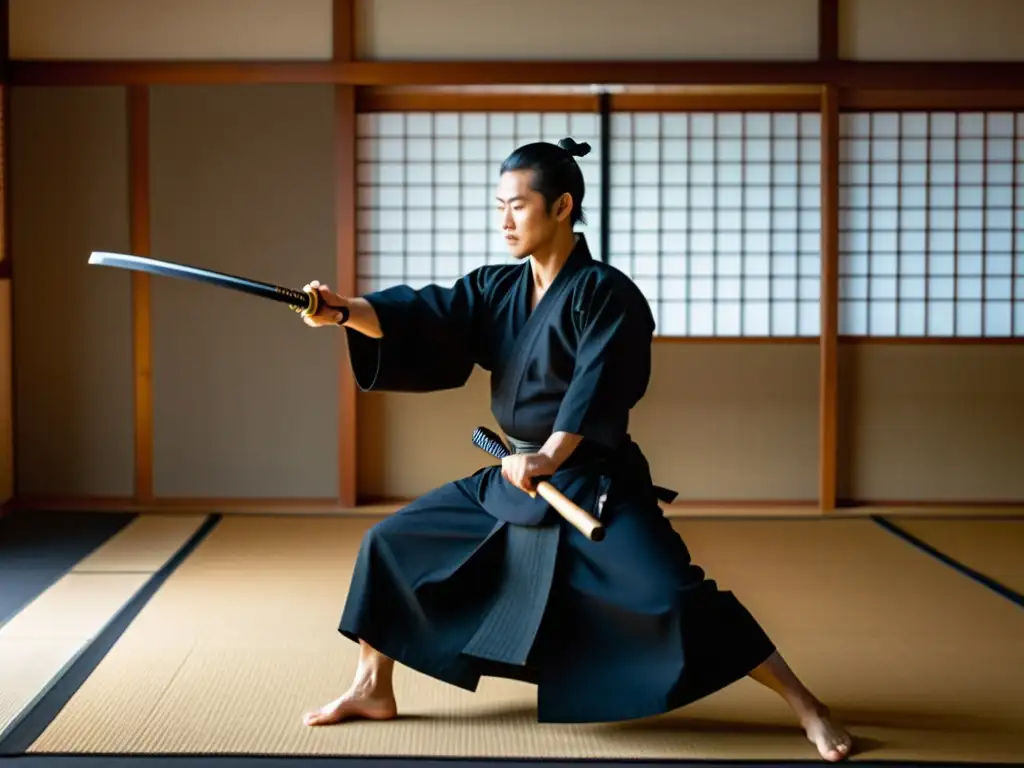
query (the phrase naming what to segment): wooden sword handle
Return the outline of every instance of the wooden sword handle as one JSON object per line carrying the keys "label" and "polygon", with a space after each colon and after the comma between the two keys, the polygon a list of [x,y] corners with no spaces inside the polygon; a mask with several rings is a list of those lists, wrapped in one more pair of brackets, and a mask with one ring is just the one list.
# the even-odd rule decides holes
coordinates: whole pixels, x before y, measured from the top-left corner
{"label": "wooden sword handle", "polygon": [[[605,527],[593,516],[567,497],[548,481],[541,481],[535,485],[537,492],[568,522],[575,527],[591,541],[600,542],[605,538]],[[490,430],[479,426],[474,432],[472,440],[475,445],[496,458],[501,459],[511,454],[500,438]]]}
{"label": "wooden sword handle", "polygon": [[535,485],[538,494],[542,496],[564,519],[575,527],[585,536],[592,541],[599,542],[605,538],[605,528],[598,520],[568,498],[548,481],[541,481]]}

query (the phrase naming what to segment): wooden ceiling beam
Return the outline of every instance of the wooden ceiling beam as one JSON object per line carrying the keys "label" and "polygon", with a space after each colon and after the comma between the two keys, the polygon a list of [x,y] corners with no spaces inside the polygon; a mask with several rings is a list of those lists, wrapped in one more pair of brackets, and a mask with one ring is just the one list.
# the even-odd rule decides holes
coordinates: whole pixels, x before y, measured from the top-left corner
{"label": "wooden ceiling beam", "polygon": [[841,89],[897,90],[1003,90],[1019,88],[1024,79],[1024,62],[867,62],[835,61],[426,61],[285,62],[57,61],[26,60],[9,63],[9,82],[14,85],[143,85],[176,84],[327,83],[361,86],[426,85],[616,85],[771,86],[834,86]]}

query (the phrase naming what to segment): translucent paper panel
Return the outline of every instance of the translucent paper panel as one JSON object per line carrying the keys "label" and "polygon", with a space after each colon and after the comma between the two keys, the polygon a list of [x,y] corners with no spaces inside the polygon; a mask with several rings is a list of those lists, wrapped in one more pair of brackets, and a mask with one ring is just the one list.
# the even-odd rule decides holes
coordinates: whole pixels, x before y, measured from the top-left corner
{"label": "translucent paper panel", "polygon": [[610,262],[634,279],[651,303],[661,336],[811,336],[819,334],[820,250],[820,122],[818,113],[636,113],[615,113],[610,120]]}
{"label": "translucent paper panel", "polygon": [[600,252],[601,210],[600,122],[597,114],[465,112],[461,113],[362,113],[358,119],[358,279],[361,292],[402,284],[418,287],[430,283],[451,284],[462,275],[483,264],[504,262],[509,259],[494,201],[501,162],[520,144],[542,140],[554,143],[567,136],[591,144],[592,152],[579,160],[588,189],[583,204],[588,223],[576,228],[585,234],[596,258]]}
{"label": "translucent paper panel", "polygon": [[851,113],[841,117],[840,214],[840,332],[844,334],[883,336],[1000,337],[1024,335],[1024,176],[1023,171],[1024,115],[1010,112],[969,113]]}

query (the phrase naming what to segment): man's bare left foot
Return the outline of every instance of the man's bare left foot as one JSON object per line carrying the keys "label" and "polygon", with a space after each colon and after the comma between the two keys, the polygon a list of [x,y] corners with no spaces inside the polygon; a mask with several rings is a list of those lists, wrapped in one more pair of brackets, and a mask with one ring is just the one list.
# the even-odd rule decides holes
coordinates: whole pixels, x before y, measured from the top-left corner
{"label": "man's bare left foot", "polygon": [[304,724],[308,726],[330,725],[352,718],[387,720],[397,717],[397,706],[392,682],[394,661],[385,656],[364,641],[360,640],[360,657],[352,685],[342,696],[318,709],[304,715]]}

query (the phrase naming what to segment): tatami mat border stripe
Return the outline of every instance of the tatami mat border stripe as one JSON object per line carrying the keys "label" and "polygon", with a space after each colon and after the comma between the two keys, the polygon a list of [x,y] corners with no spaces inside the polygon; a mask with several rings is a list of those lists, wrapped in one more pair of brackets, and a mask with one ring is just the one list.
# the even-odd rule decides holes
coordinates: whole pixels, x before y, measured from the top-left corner
{"label": "tatami mat border stripe", "polygon": [[925,553],[1014,603],[1024,608],[1024,594],[1019,593],[1002,583],[970,567],[900,527],[889,519],[878,516],[871,516],[872,520],[884,529]]}
{"label": "tatami mat border stripe", "polygon": [[[93,517],[113,518],[113,523],[110,527],[104,526],[100,537],[87,536],[90,546],[68,552],[62,552],[51,560],[45,560],[46,565],[39,569],[47,571],[45,578],[39,578],[31,592],[23,594],[17,605],[11,606],[9,610],[0,609],[0,628],[4,627],[33,601],[64,577],[73,572],[76,566],[129,527],[139,517],[138,512],[99,513]],[[83,517],[84,521],[91,513],[87,513]]]}
{"label": "tatami mat border stripe", "polygon": [[175,553],[116,614],[101,632],[97,634],[34,701],[17,717],[0,737],[0,763],[15,755],[23,755],[42,733],[95,669],[130,624],[170,576],[222,520],[221,514],[209,515],[204,522]]}

